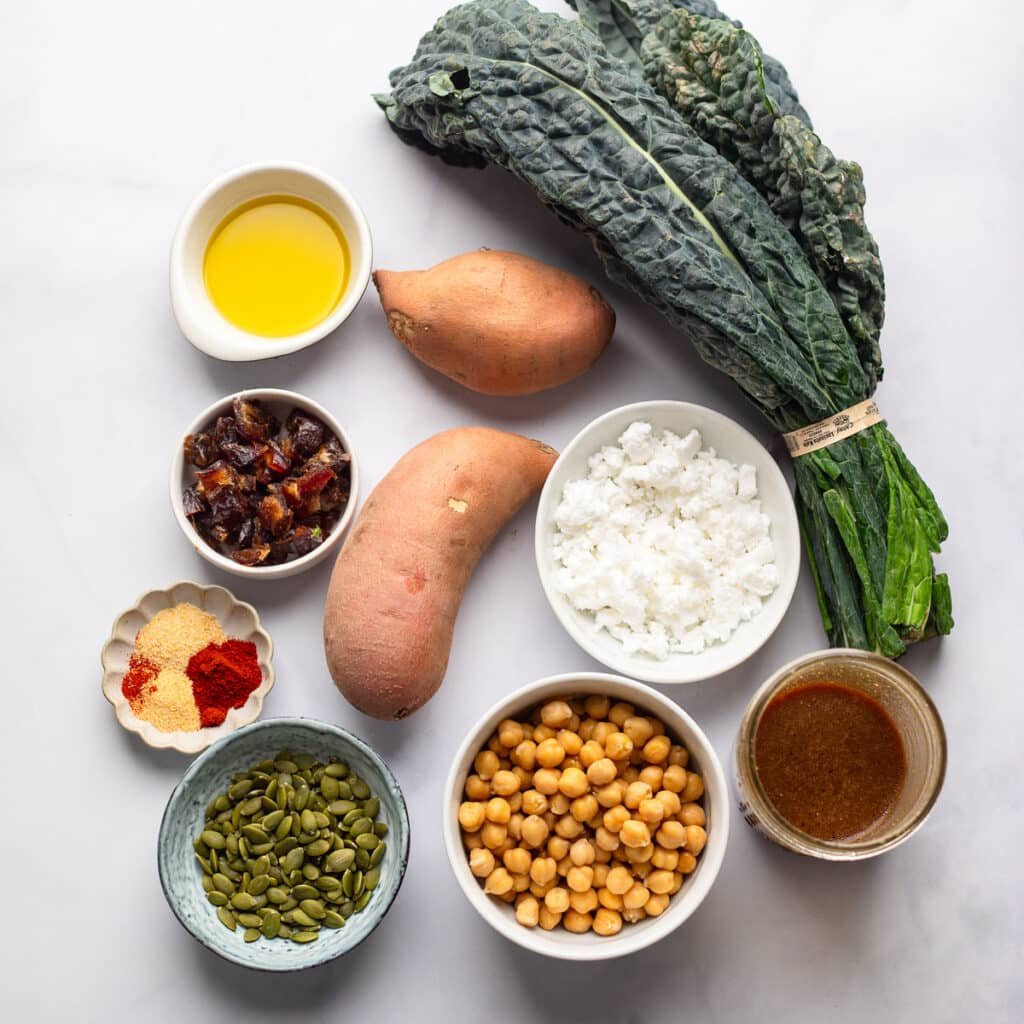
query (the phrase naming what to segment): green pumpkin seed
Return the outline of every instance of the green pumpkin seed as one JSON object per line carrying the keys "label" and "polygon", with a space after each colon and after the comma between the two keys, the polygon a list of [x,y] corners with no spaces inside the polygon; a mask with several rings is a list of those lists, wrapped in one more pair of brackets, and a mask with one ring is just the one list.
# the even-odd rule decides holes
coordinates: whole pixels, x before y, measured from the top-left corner
{"label": "green pumpkin seed", "polygon": [[279,934],[282,922],[280,914],[276,911],[267,911],[263,917],[261,931],[265,938],[274,938]]}
{"label": "green pumpkin seed", "polygon": [[252,928],[247,928],[243,934],[243,938],[246,943],[250,943],[256,941],[261,935],[260,929],[256,927],[250,927]]}
{"label": "green pumpkin seed", "polygon": [[356,901],[354,907],[354,911],[357,912],[365,908],[372,895],[372,891],[365,891]]}
{"label": "green pumpkin seed", "polygon": [[274,830],[275,837],[279,840],[283,840],[290,835],[293,822],[292,815],[285,815],[283,811],[278,811],[281,816]]}
{"label": "green pumpkin seed", "polygon": [[277,828],[283,820],[285,816],[285,812],[279,809],[271,812],[263,817],[260,822],[261,826],[268,835],[272,833],[276,835]]}
{"label": "green pumpkin seed", "polygon": [[282,904],[289,898],[288,893],[284,888],[278,887],[267,888],[266,895],[270,903],[277,904]]}
{"label": "green pumpkin seed", "polygon": [[313,756],[306,754],[293,755],[294,761],[302,771],[309,771],[315,766],[316,762],[315,758]]}
{"label": "green pumpkin seed", "polygon": [[374,867],[365,873],[364,880],[365,889],[371,891],[376,887],[379,882],[381,873],[379,867]]}
{"label": "green pumpkin seed", "polygon": [[229,896],[235,893],[235,884],[227,876],[219,872],[212,875],[212,880],[216,889],[222,893]]}
{"label": "green pumpkin seed", "polygon": [[370,866],[370,855],[367,850],[360,848],[355,851],[355,863],[356,867],[365,872]]}
{"label": "green pumpkin seed", "polygon": [[260,896],[268,890],[271,884],[271,879],[268,874],[264,874],[253,877],[246,886],[246,891],[254,896]]}
{"label": "green pumpkin seed", "polygon": [[268,841],[261,844],[252,845],[249,850],[249,853],[256,856],[262,856],[268,854],[274,850],[274,842]]}
{"label": "green pumpkin seed", "polygon": [[317,932],[308,930],[293,932],[290,936],[291,941],[298,943],[308,943],[316,940],[318,936]]}
{"label": "green pumpkin seed", "polygon": [[302,831],[306,833],[315,833],[317,829],[316,819],[314,813],[308,809],[304,809],[300,815],[300,819]]}
{"label": "green pumpkin seed", "polygon": [[242,832],[247,841],[255,846],[264,845],[269,841],[269,836],[259,825],[249,824],[242,827]]}
{"label": "green pumpkin seed", "polygon": [[212,879],[208,874],[204,874],[201,879],[201,883],[205,892],[215,891]]}
{"label": "green pumpkin seed", "polygon": [[370,866],[373,867],[379,864],[385,853],[387,844],[382,841],[370,855]]}
{"label": "green pumpkin seed", "polygon": [[210,849],[209,865],[210,864],[212,873],[216,873],[219,869],[219,863],[220,859],[216,850]]}
{"label": "green pumpkin seed", "polygon": [[320,790],[324,797],[329,801],[337,800],[339,796],[339,785],[337,780],[329,776],[325,776],[320,781]]}
{"label": "green pumpkin seed", "polygon": [[226,838],[219,832],[210,829],[203,831],[200,837],[202,841],[210,851],[220,851],[226,849]]}
{"label": "green pumpkin seed", "polygon": [[208,858],[210,850],[200,837],[193,840],[193,848],[196,854],[201,858]]}
{"label": "green pumpkin seed", "polygon": [[217,909],[217,917],[226,928],[233,932],[236,930],[236,922],[234,916],[227,907],[221,907]]}
{"label": "green pumpkin seed", "polygon": [[331,840],[318,838],[306,845],[305,849],[306,855],[316,857],[324,855],[331,849],[333,844]]}
{"label": "green pumpkin seed", "polygon": [[204,873],[204,878],[213,873],[213,868],[210,860],[205,859],[197,854],[196,858]]}
{"label": "green pumpkin seed", "polygon": [[356,838],[356,842],[358,846],[367,851],[371,851],[379,845],[380,840],[372,831],[358,834]]}
{"label": "green pumpkin seed", "polygon": [[238,850],[237,851],[242,858],[247,859],[250,855],[249,845],[244,837],[240,837],[237,841]]}
{"label": "green pumpkin seed", "polygon": [[291,850],[295,849],[298,845],[297,839],[291,836],[287,836],[274,845],[273,851],[278,858],[284,858]]}
{"label": "green pumpkin seed", "polygon": [[348,774],[349,770],[348,765],[340,761],[334,761],[327,764],[324,770],[324,774],[329,777],[336,779],[344,779]]}
{"label": "green pumpkin seed", "polygon": [[301,871],[304,878],[308,881],[313,882],[320,876],[320,871],[315,864],[308,861],[302,865]]}
{"label": "green pumpkin seed", "polygon": [[308,899],[313,899],[318,898],[319,894],[318,890],[312,886],[303,883],[295,886],[291,891],[291,896],[299,900]]}
{"label": "green pumpkin seed", "polygon": [[258,914],[254,913],[241,913],[237,915],[238,924],[248,929],[258,929],[262,927],[262,920]]}
{"label": "green pumpkin seed", "polygon": [[300,847],[295,847],[288,852],[284,859],[282,865],[285,871],[289,872],[297,870],[300,868],[305,858],[305,851]]}
{"label": "green pumpkin seed", "polygon": [[289,923],[294,923],[306,928],[315,927],[317,922],[314,918],[303,910],[300,903],[300,906],[282,917]]}
{"label": "green pumpkin seed", "polygon": [[290,775],[295,773],[299,770],[297,764],[290,759],[285,758],[276,760],[274,765],[275,769],[279,774]]}
{"label": "green pumpkin seed", "polygon": [[370,797],[371,793],[369,786],[361,779],[358,778],[350,783],[353,796],[359,800],[364,801]]}
{"label": "green pumpkin seed", "polygon": [[357,805],[354,809],[346,813],[341,819],[341,823],[345,828],[349,828],[354,822],[364,817],[360,806]]}
{"label": "green pumpkin seed", "polygon": [[345,895],[351,899],[355,896],[354,890],[355,884],[355,871],[351,869],[346,871],[342,879],[342,888]]}
{"label": "green pumpkin seed", "polygon": [[355,874],[355,879],[353,885],[353,889],[352,896],[358,898],[363,893],[365,885],[364,875],[362,871],[357,871]]}
{"label": "green pumpkin seed", "polygon": [[300,812],[305,809],[309,800],[310,794],[308,786],[304,785],[301,788],[296,786],[294,801],[294,809]]}
{"label": "green pumpkin seed", "polygon": [[341,892],[341,884],[340,880],[330,875],[324,875],[316,880],[315,885],[318,890],[326,893]]}
{"label": "green pumpkin seed", "polygon": [[343,927],[345,923],[345,919],[340,914],[333,910],[329,910],[325,913],[322,924],[326,927],[336,929]]}
{"label": "green pumpkin seed", "polygon": [[346,848],[339,850],[335,850],[328,855],[325,862],[325,869],[330,872],[335,873],[343,872],[351,866],[355,858],[354,852]]}
{"label": "green pumpkin seed", "polygon": [[245,816],[254,816],[262,810],[262,796],[254,796],[244,801],[241,805],[241,813]]}
{"label": "green pumpkin seed", "polygon": [[334,801],[328,805],[328,811],[340,818],[351,811],[359,809],[357,804],[348,799],[340,799]]}
{"label": "green pumpkin seed", "polygon": [[275,800],[279,784],[278,778],[276,776],[271,778],[267,785],[264,796],[271,800]]}
{"label": "green pumpkin seed", "polygon": [[353,822],[350,826],[349,831],[350,836],[354,838],[371,831],[373,827],[373,823],[371,819],[367,817],[360,817]]}
{"label": "green pumpkin seed", "polygon": [[300,901],[299,907],[300,911],[304,913],[314,920],[318,921],[324,918],[326,911],[322,903],[319,899],[304,899]]}
{"label": "green pumpkin seed", "polygon": [[363,811],[366,816],[374,819],[380,810],[380,800],[375,797],[371,797],[363,803]]}
{"label": "green pumpkin seed", "polygon": [[225,907],[228,903],[228,896],[217,890],[212,890],[207,893],[207,900],[216,907]]}
{"label": "green pumpkin seed", "polygon": [[246,796],[253,787],[253,780],[244,778],[233,784],[228,790],[227,795],[229,799],[236,802]]}
{"label": "green pumpkin seed", "polygon": [[384,822],[376,822],[373,828],[374,834],[381,838],[389,832],[388,825]]}
{"label": "green pumpkin seed", "polygon": [[278,934],[278,938],[287,939],[291,938],[293,931],[288,925],[282,924],[279,929]]}
{"label": "green pumpkin seed", "polygon": [[255,877],[269,873],[271,866],[270,855],[264,854],[256,859],[252,866],[252,875]]}
{"label": "green pumpkin seed", "polygon": [[252,910],[258,905],[254,896],[246,892],[236,892],[231,898],[231,904],[234,909],[245,911]]}
{"label": "green pumpkin seed", "polygon": [[288,911],[294,910],[298,906],[298,902],[294,897],[289,896],[284,903],[280,904],[277,909],[283,914]]}
{"label": "green pumpkin seed", "polygon": [[354,903],[350,900],[345,900],[338,906],[337,911],[339,914],[346,918],[350,916],[354,913],[355,907]]}

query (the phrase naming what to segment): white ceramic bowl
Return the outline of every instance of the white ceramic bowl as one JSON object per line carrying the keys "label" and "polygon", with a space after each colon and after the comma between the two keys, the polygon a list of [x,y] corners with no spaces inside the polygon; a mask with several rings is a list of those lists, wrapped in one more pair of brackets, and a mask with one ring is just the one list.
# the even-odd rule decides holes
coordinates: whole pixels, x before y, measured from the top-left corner
{"label": "white ceramic bowl", "polygon": [[[177,440],[170,471],[170,495],[173,512],[178,525],[196,552],[214,566],[238,576],[263,580],[289,577],[308,570],[336,551],[354,515],[358,497],[358,468],[349,438],[337,420],[320,404],[305,396],[286,389],[245,389],[218,400],[202,411],[189,425]],[[229,410],[234,399],[240,396],[259,400],[283,422],[293,407],[297,407],[319,418],[338,439],[343,449],[351,455],[349,500],[338,521],[320,546],[303,556],[288,562],[269,566],[243,566],[217,551],[202,538],[185,515],[183,503],[183,490],[195,480],[195,468],[185,464],[183,446],[185,435],[196,433],[213,423],[217,417]]]}
{"label": "white ceramic bowl", "polygon": [[[785,477],[768,451],[746,430],[720,413],[694,404],[671,401],[649,401],[616,408],[590,423],[565,447],[546,480],[538,505],[535,534],[536,559],[542,587],[559,621],[581,648],[604,665],[633,677],[657,684],[689,683],[712,677],[734,668],[755,653],[775,631],[789,607],[800,570],[801,545],[796,510]],[[597,629],[592,614],[576,610],[565,596],[554,588],[555,561],[551,550],[555,533],[554,515],[566,484],[587,475],[589,458],[605,445],[614,444],[630,424],[639,420],[650,422],[657,433],[667,429],[683,436],[694,428],[700,432],[703,444],[736,464],[750,464],[756,468],[758,493],[763,511],[769,516],[780,583],[756,616],[740,625],[727,641],[716,644],[697,654],[672,654],[662,662],[644,654],[630,654],[605,629]]]}
{"label": "white ceramic bowl", "polygon": [[[197,349],[226,361],[246,361],[278,357],[308,347],[336,329],[354,310],[369,283],[372,261],[372,242],[366,218],[351,194],[337,181],[317,170],[296,163],[274,162],[245,165],[214,180],[193,200],[180,221],[172,245],[170,265],[170,288],[173,309],[181,331]],[[274,194],[294,195],[318,204],[336,220],[348,243],[351,265],[347,289],[333,312],[317,325],[302,333],[280,338],[261,337],[244,331],[227,321],[212,304],[203,280],[203,265],[206,248],[213,231],[232,210],[251,199]]]}
{"label": "white ceramic bowl", "polygon": [[[721,764],[704,732],[679,706],[647,686],[619,676],[584,672],[548,677],[525,686],[493,706],[471,729],[456,755],[445,786],[442,827],[447,854],[460,887],[478,913],[502,935],[530,951],[564,960],[589,961],[612,959],[644,949],[674,931],[696,910],[711,888],[721,866],[728,839],[730,798]],[[457,818],[465,781],[475,757],[504,718],[515,717],[554,696],[600,694],[628,702],[661,719],[669,733],[685,745],[691,754],[690,769],[700,772],[706,785],[703,801],[707,817],[708,842],[694,870],[661,916],[625,925],[616,936],[602,937],[590,932],[579,936],[560,927],[548,932],[538,928],[529,929],[517,923],[512,907],[485,894],[479,880],[471,873]]]}
{"label": "white ceramic bowl", "polygon": [[[250,724],[259,717],[266,696],[275,683],[272,663],[273,645],[270,637],[260,626],[259,617],[252,605],[237,600],[228,590],[218,586],[205,586],[189,581],[179,581],[164,589],[150,590],[116,619],[110,636],[102,649],[101,661],[104,672],[102,682],[103,694],[114,707],[117,720],[125,729],[138,735],[148,745],[155,748],[170,748],[193,755],[242,726]],[[187,732],[163,732],[151,723],[136,717],[121,689],[137,633],[160,611],[184,603],[190,603],[215,616],[229,637],[255,643],[263,679],[242,707],[231,709],[222,725]]]}

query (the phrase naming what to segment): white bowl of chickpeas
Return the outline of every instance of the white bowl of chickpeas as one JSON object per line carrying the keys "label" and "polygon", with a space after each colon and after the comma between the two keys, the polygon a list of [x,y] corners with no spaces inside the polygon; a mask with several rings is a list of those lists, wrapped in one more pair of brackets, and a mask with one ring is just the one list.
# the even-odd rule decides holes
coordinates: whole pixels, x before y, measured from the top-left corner
{"label": "white bowl of chickpeas", "polygon": [[444,841],[456,878],[470,902],[490,925],[515,943],[540,954],[568,960],[604,960],[636,952],[667,936],[691,915],[709,891],[722,863],[729,829],[729,796],[721,765],[706,735],[684,711],[655,690],[623,677],[601,673],[575,673],[547,678],[523,687],[490,709],[469,733],[455,759],[445,787]]}

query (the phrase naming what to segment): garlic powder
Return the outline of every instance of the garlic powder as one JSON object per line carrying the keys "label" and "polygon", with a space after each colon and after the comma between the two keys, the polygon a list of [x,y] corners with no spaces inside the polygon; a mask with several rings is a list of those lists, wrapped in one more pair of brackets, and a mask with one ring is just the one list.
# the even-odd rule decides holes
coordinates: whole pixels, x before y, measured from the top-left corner
{"label": "garlic powder", "polygon": [[554,585],[578,610],[592,613],[598,629],[606,629],[630,653],[643,653],[661,661],[673,653],[699,653],[709,646],[726,640],[741,623],[754,617],[779,583],[769,517],[761,511],[754,466],[734,464],[704,448],[697,429],[681,437],[667,430],[656,437],[650,422],[632,423],[618,439],[618,446],[606,446],[590,458],[588,477],[567,483],[555,512]]}

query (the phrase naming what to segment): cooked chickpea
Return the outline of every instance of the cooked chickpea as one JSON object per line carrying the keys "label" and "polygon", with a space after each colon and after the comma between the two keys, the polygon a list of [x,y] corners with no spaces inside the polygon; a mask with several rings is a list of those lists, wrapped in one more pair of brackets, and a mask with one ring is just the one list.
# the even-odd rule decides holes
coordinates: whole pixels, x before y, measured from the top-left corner
{"label": "cooked chickpea", "polygon": [[503,864],[510,873],[515,874],[527,874],[531,866],[532,858],[529,851],[518,847],[508,850],[503,857]]}
{"label": "cooked chickpea", "polygon": [[479,878],[485,878],[495,869],[495,859],[491,851],[484,848],[479,848],[470,851],[469,863],[472,873]]}
{"label": "cooked chickpea", "polygon": [[557,733],[556,738],[565,751],[568,756],[573,757],[577,756],[581,750],[583,745],[583,741],[577,733],[567,729],[562,729]]}
{"label": "cooked chickpea", "polygon": [[557,835],[552,835],[549,839],[547,845],[547,851],[548,855],[554,858],[556,862],[560,862],[568,856],[570,845],[569,841],[565,838]]}
{"label": "cooked chickpea", "polygon": [[552,737],[539,741],[536,752],[536,761],[544,768],[553,769],[561,764],[565,757],[565,751],[556,739]]}
{"label": "cooked chickpea", "polygon": [[618,780],[622,782],[627,786],[632,783],[639,779],[639,770],[634,764],[627,764],[622,770]]}
{"label": "cooked chickpea", "polygon": [[623,790],[613,782],[596,790],[594,794],[600,806],[610,808],[618,805],[622,803],[623,795]]}
{"label": "cooked chickpea", "polygon": [[580,768],[567,768],[562,773],[558,785],[560,792],[571,799],[580,797],[589,791],[589,785],[587,777]]}
{"label": "cooked chickpea", "polygon": [[546,703],[542,706],[540,713],[541,722],[548,727],[556,729],[566,727],[573,715],[573,711],[567,702],[562,700],[554,700]]}
{"label": "cooked chickpea", "polygon": [[605,887],[610,891],[616,895],[621,896],[628,892],[634,883],[632,875],[628,868],[621,866],[617,866],[610,869],[606,878]]}
{"label": "cooked chickpea", "polygon": [[669,820],[662,823],[656,834],[656,842],[667,850],[676,850],[686,845],[685,827],[679,821]]}
{"label": "cooked chickpea", "polygon": [[663,772],[662,781],[662,788],[677,794],[685,788],[687,775],[685,768],[671,763]]}
{"label": "cooked chickpea", "polygon": [[557,817],[560,817],[569,811],[570,804],[570,800],[564,793],[558,792],[552,796],[549,806],[549,811]]}
{"label": "cooked chickpea", "polygon": [[623,894],[623,905],[628,910],[632,910],[644,908],[651,895],[650,890],[643,884],[639,882],[634,882],[629,890]]}
{"label": "cooked chickpea", "polygon": [[595,889],[604,887],[610,868],[607,864],[603,864],[596,860],[593,865],[594,871],[594,878],[593,885]]}
{"label": "cooked chickpea", "polygon": [[654,851],[651,861],[652,866],[657,869],[662,870],[674,871],[679,863],[680,858],[679,851],[667,850],[659,846]]}
{"label": "cooked chickpea", "polygon": [[634,716],[625,720],[621,725],[622,730],[632,741],[635,747],[642,747],[654,734],[653,728],[649,719],[641,716]]}
{"label": "cooked chickpea", "polygon": [[587,866],[593,863],[595,859],[595,850],[593,845],[588,838],[580,838],[573,843],[570,847],[569,856],[574,866]]}
{"label": "cooked chickpea", "polygon": [[663,804],[655,798],[649,798],[641,801],[637,812],[640,819],[650,826],[657,826],[665,816],[665,809]]}
{"label": "cooked chickpea", "polygon": [[661,894],[668,893],[671,889],[674,883],[674,875],[672,871],[659,869],[650,871],[646,877],[645,884],[650,891],[655,894]]}
{"label": "cooked chickpea", "polygon": [[507,797],[506,801],[512,813],[517,813],[521,811],[522,805],[522,792],[517,792]]}
{"label": "cooked chickpea", "polygon": [[592,740],[587,740],[581,747],[577,755],[583,768],[588,771],[588,779],[590,778],[589,773],[589,768],[596,762],[604,757],[604,753],[602,745]]}
{"label": "cooked chickpea", "polygon": [[460,805],[458,813],[458,819],[461,827],[468,832],[474,832],[478,830],[484,825],[486,818],[485,805],[478,802],[465,802]]}
{"label": "cooked chickpea", "polygon": [[555,826],[555,831],[557,835],[569,840],[575,839],[583,833],[584,829],[583,824],[575,819],[572,815],[568,813],[559,818]]}
{"label": "cooked chickpea", "polygon": [[576,730],[578,734],[585,743],[592,740],[593,730],[597,723],[593,719],[588,717],[581,722],[579,728]]}
{"label": "cooked chickpea", "polygon": [[549,931],[557,927],[561,920],[562,916],[560,913],[556,913],[548,909],[546,905],[541,904],[539,914],[539,924],[542,929]]}
{"label": "cooked chickpea", "polygon": [[703,808],[699,804],[693,803],[682,804],[677,818],[685,825],[690,826],[704,826],[706,823],[706,814]]}
{"label": "cooked chickpea", "polygon": [[670,897],[668,894],[652,894],[644,905],[644,910],[648,916],[656,917],[661,915],[669,905]]}
{"label": "cooked chickpea", "polygon": [[625,806],[631,810],[638,809],[642,801],[652,797],[652,792],[650,786],[643,782],[637,780],[628,785],[624,799]]}
{"label": "cooked chickpea", "polygon": [[513,892],[517,894],[522,894],[527,892],[531,883],[527,874],[513,874]]}
{"label": "cooked chickpea", "polygon": [[610,758],[614,761],[620,761],[628,758],[633,749],[633,743],[626,734],[619,732],[612,732],[606,739],[604,744],[606,756]]}
{"label": "cooked chickpea", "polygon": [[694,871],[697,865],[697,858],[691,853],[687,852],[683,852],[679,854],[677,865],[677,870],[683,875],[691,873]]}
{"label": "cooked chickpea", "polygon": [[656,792],[662,788],[663,770],[659,765],[647,765],[640,770],[639,776],[639,780],[645,783],[651,787],[652,792]]}
{"label": "cooked chickpea", "polygon": [[[635,878],[644,881],[653,869],[649,861],[641,863],[631,863],[631,869]],[[653,850],[653,846],[646,849]]]}
{"label": "cooked chickpea", "polygon": [[598,905],[597,893],[592,887],[584,891],[580,892],[574,891],[570,893],[570,905],[572,909],[580,913],[590,913],[597,909]]}
{"label": "cooked chickpea", "polygon": [[599,935],[606,937],[617,934],[622,928],[622,918],[617,911],[602,906],[595,912],[593,920],[593,931]]}
{"label": "cooked chickpea", "polygon": [[643,747],[643,756],[645,761],[652,764],[660,764],[666,762],[671,750],[671,742],[667,736],[662,735],[651,737]]}
{"label": "cooked chickpea", "polygon": [[534,769],[536,762],[536,745],[532,739],[525,739],[518,744],[512,751],[510,759],[512,763],[529,771]]}
{"label": "cooked chickpea", "polygon": [[500,768],[500,764],[498,756],[492,750],[484,750],[479,753],[474,760],[474,768],[477,775],[485,781],[489,781]]}
{"label": "cooked chickpea", "polygon": [[541,723],[534,726],[530,734],[534,742],[538,745],[546,739],[554,738],[557,731]]}
{"label": "cooked chickpea", "polygon": [[609,710],[606,717],[617,727],[621,729],[627,719],[635,716],[636,710],[633,705],[625,702],[616,702]]}
{"label": "cooked chickpea", "polygon": [[515,915],[517,922],[526,927],[533,928],[538,924],[539,918],[539,903],[537,899],[531,895],[524,895],[516,901]]}
{"label": "cooked chickpea", "polygon": [[557,863],[557,873],[561,878],[565,878],[573,865],[568,855]]}
{"label": "cooked chickpea", "polygon": [[674,895],[682,886],[685,877],[680,872],[673,872],[673,883],[672,887],[669,891],[668,895]]}
{"label": "cooked chickpea", "polygon": [[[597,846],[595,856],[595,865],[608,865],[612,859],[612,852]],[[603,826],[594,826],[595,834],[597,828]]]}
{"label": "cooked chickpea", "polygon": [[631,864],[636,866],[649,861],[653,856],[654,851],[656,847],[654,843],[650,843],[642,847],[624,847],[625,859]]}
{"label": "cooked chickpea", "polygon": [[601,849],[608,851],[614,851],[618,849],[620,845],[620,841],[618,835],[613,833],[602,826],[595,831],[595,843]]}
{"label": "cooked chickpea", "polygon": [[499,723],[497,734],[500,743],[504,747],[510,750],[514,749],[517,745],[523,741],[525,735],[521,724],[511,719],[507,719]]}
{"label": "cooked chickpea", "polygon": [[532,778],[533,787],[542,794],[550,797],[558,792],[559,773],[553,769],[549,768],[540,768],[534,774]]}
{"label": "cooked chickpea", "polygon": [[598,901],[601,906],[611,910],[619,911],[623,909],[622,897],[620,894],[614,893],[607,887],[603,887],[597,890]]}
{"label": "cooked chickpea", "polygon": [[607,717],[611,705],[610,698],[596,695],[587,697],[584,702],[584,708],[587,715],[591,718],[599,721]]}
{"label": "cooked chickpea", "polygon": [[600,721],[595,727],[592,736],[593,740],[601,744],[603,748],[608,737],[617,731],[613,723],[605,721]]}
{"label": "cooked chickpea", "polygon": [[463,831],[462,836],[463,847],[470,851],[483,847],[483,843],[479,832],[470,833]]}
{"label": "cooked chickpea", "polygon": [[617,834],[625,823],[630,820],[631,815],[624,806],[620,805],[606,811],[603,816],[602,823],[605,829],[613,833]]}
{"label": "cooked chickpea", "polygon": [[513,888],[513,879],[507,870],[503,867],[497,867],[486,877],[484,888],[485,893],[501,896],[511,892]]}
{"label": "cooked chickpea", "polygon": [[553,881],[556,876],[557,868],[555,860],[550,857],[537,857],[533,861],[529,869],[529,874],[532,881],[538,884],[543,885]]}
{"label": "cooked chickpea", "polygon": [[541,815],[547,812],[549,808],[549,803],[548,798],[538,791],[534,789],[527,789],[522,794],[522,799],[521,810],[528,815]]}
{"label": "cooked chickpea", "polygon": [[467,777],[464,789],[465,795],[468,800],[479,801],[488,799],[490,795],[490,783],[474,773]]}
{"label": "cooked chickpea", "polygon": [[705,829],[698,825],[688,825],[684,826],[685,834],[685,842],[686,850],[695,856],[698,856],[705,846],[707,841],[707,834]]}
{"label": "cooked chickpea", "polygon": [[623,909],[622,914],[623,920],[627,923],[633,924],[642,921],[647,916],[643,908],[638,909]]}
{"label": "cooked chickpea", "polygon": [[705,789],[702,778],[699,774],[688,771],[686,785],[679,795],[681,803],[687,803],[697,801],[703,794]]}
{"label": "cooked chickpea", "polygon": [[689,753],[687,749],[680,745],[673,745],[670,750],[668,761],[669,765],[677,765],[685,768],[689,762]]}
{"label": "cooked chickpea", "polygon": [[589,783],[596,787],[606,786],[614,780],[617,774],[616,764],[608,757],[604,756],[604,748],[602,747],[602,756],[590,764],[586,770],[586,777]]}
{"label": "cooked chickpea", "polygon": [[519,781],[519,790],[521,791],[532,786],[532,770],[528,770],[518,765],[514,765],[511,769]]}
{"label": "cooked chickpea", "polygon": [[509,837],[517,842],[521,841],[522,835],[522,828],[525,818],[522,814],[517,812],[511,815],[507,825]]}
{"label": "cooked chickpea", "polygon": [[661,790],[656,795],[656,799],[663,805],[665,812],[665,817],[673,817],[679,813],[681,809],[681,803],[677,794],[668,790]]}
{"label": "cooked chickpea", "polygon": [[499,824],[507,824],[512,813],[510,805],[507,801],[500,797],[494,797],[487,802],[485,806],[485,814],[486,820]]}
{"label": "cooked chickpea", "polygon": [[580,913],[570,908],[563,916],[562,921],[563,927],[569,932],[581,934],[588,932],[591,928],[593,919],[590,914]]}
{"label": "cooked chickpea", "polygon": [[482,827],[480,832],[483,845],[489,849],[494,850],[501,846],[506,840],[508,835],[506,826],[491,822],[486,822]]}
{"label": "cooked chickpea", "polygon": [[491,788],[494,793],[500,796],[508,796],[518,791],[520,787],[519,778],[510,770],[501,769],[496,772],[491,780]]}
{"label": "cooked chickpea", "polygon": [[644,848],[651,844],[651,833],[646,823],[635,819],[631,819],[623,824],[619,832],[619,838],[622,844],[629,848]]}
{"label": "cooked chickpea", "polygon": [[569,908],[569,891],[561,886],[557,886],[548,891],[544,898],[545,905],[551,912],[562,914]]}
{"label": "cooked chickpea", "polygon": [[548,837],[550,829],[545,820],[534,813],[524,819],[521,828],[521,840],[531,847],[538,848],[543,845]]}
{"label": "cooked chickpea", "polygon": [[573,865],[568,871],[566,875],[566,882],[570,890],[577,892],[584,892],[588,890],[592,887],[594,873],[592,868],[588,866],[577,866]]}
{"label": "cooked chickpea", "polygon": [[575,819],[582,822],[588,822],[598,814],[600,809],[596,797],[589,793],[573,801],[570,806],[570,812]]}
{"label": "cooked chickpea", "polygon": [[538,899],[542,899],[550,889],[554,887],[555,883],[555,879],[553,879],[542,885],[531,881],[531,883],[528,891]]}

